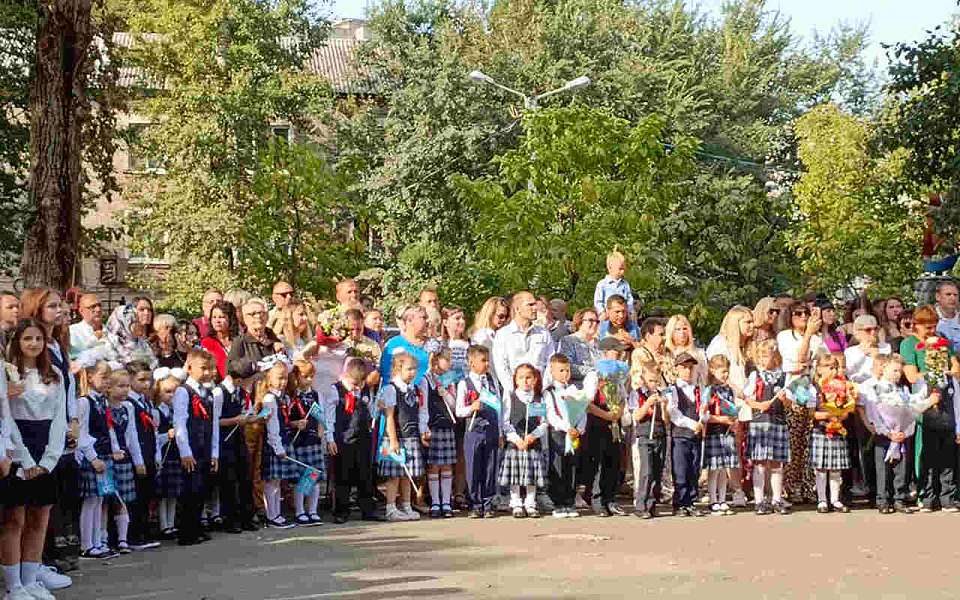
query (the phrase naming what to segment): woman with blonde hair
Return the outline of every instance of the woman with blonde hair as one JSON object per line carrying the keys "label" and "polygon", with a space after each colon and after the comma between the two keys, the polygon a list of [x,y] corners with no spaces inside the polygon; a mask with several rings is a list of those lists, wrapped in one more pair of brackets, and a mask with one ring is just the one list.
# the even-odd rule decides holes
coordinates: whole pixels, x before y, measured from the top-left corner
{"label": "woman with blonde hair", "polygon": [[755,332],[753,338],[754,343],[776,337],[776,327],[781,309],[774,297],[764,297],[757,302],[753,310],[753,320],[755,327]]}
{"label": "woman with blonde hair", "polygon": [[495,296],[487,299],[475,315],[474,321],[468,333],[471,344],[483,346],[492,351],[494,336],[497,330],[505,325],[510,320],[510,306],[505,297]]}
{"label": "woman with blonde hair", "polygon": [[691,383],[695,385],[706,384],[708,370],[706,357],[704,351],[695,345],[693,336],[692,327],[687,317],[681,314],[670,316],[665,327],[665,345],[666,353],[670,358],[670,365],[681,354],[685,352],[691,355],[697,362],[693,369]]}
{"label": "woman with blonde hair", "polygon": [[[706,351],[706,360],[718,355],[724,355],[729,361],[729,386],[736,391],[743,390],[752,361],[751,356],[755,345],[754,336],[756,331],[753,311],[746,306],[738,305],[730,309],[724,317],[718,334],[713,338]],[[742,468],[739,472],[731,470],[730,479],[740,485],[734,485],[733,505],[740,507],[747,505],[745,490],[751,490],[752,465],[746,460],[746,429],[752,418],[750,407],[746,406],[739,412],[736,430],[738,452]]]}

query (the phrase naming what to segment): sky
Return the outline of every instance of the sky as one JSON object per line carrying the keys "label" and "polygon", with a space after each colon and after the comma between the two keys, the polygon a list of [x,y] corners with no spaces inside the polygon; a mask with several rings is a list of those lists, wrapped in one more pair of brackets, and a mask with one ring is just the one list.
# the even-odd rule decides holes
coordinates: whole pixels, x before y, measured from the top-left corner
{"label": "sky", "polygon": [[[960,11],[955,0],[767,0],[768,8],[779,11],[790,18],[795,33],[807,39],[814,30],[826,32],[839,22],[855,23],[866,22],[870,23],[871,43],[869,53],[883,62],[884,53],[879,43],[918,40],[925,36],[926,31],[945,21],[952,15]],[[377,0],[333,0],[333,14],[338,17],[363,18],[366,4]],[[714,12],[719,8],[723,0],[690,0],[688,4],[698,4]]]}

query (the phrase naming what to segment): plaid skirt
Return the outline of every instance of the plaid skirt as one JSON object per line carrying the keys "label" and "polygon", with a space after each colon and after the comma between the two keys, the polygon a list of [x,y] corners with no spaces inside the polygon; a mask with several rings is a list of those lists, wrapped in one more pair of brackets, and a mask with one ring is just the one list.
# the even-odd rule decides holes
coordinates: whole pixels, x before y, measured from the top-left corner
{"label": "plaid skirt", "polygon": [[[136,500],[136,489],[134,467],[130,459],[120,462],[113,461],[113,474],[117,492],[124,503],[128,504]],[[116,496],[108,496],[105,500],[117,501]]]}
{"label": "plaid skirt", "polygon": [[457,463],[456,440],[455,430],[451,429],[437,429],[431,431],[431,437],[429,445],[426,450],[426,461],[427,465],[449,465]]}
{"label": "plaid skirt", "polygon": [[[298,481],[303,468],[289,460],[281,459],[277,456],[265,437],[263,444],[263,454],[261,464],[261,477],[263,481]],[[288,447],[287,452],[289,456],[295,457]]]}
{"label": "plaid skirt", "polygon": [[847,436],[840,436],[828,437],[824,432],[814,429],[810,436],[809,455],[809,466],[814,469],[829,470],[841,470],[850,468],[852,466]]}
{"label": "plaid skirt", "polygon": [[773,461],[787,463],[790,459],[789,434],[786,425],[764,422],[750,422],[748,435],[747,456],[751,461]]}
{"label": "plaid skirt", "polygon": [[512,486],[516,485],[525,486],[533,485],[539,487],[545,486],[546,480],[546,471],[541,448],[537,448],[526,450],[520,450],[511,445],[503,454],[498,483],[502,486]]}
{"label": "plaid skirt", "polygon": [[[326,480],[326,463],[323,448],[320,444],[311,444],[303,446],[295,447],[290,457],[309,465],[320,472],[320,480]],[[292,463],[297,473],[298,480],[307,469],[295,463]],[[283,461],[288,463],[291,461]]]}
{"label": "plaid skirt", "polygon": [[[423,454],[419,437],[414,438],[401,438],[399,441],[406,454],[406,465],[410,472],[410,475],[415,478],[423,475],[425,471]],[[401,465],[392,460],[380,459],[378,463],[378,472],[380,476],[388,478],[401,477],[406,478],[407,474]]]}
{"label": "plaid skirt", "polygon": [[725,432],[708,434],[705,441],[705,450],[703,460],[704,469],[715,470],[726,468],[740,468],[740,463],[736,443],[736,436],[732,431],[728,433]]}
{"label": "plaid skirt", "polygon": [[[82,499],[98,497],[97,474],[92,465],[85,457],[82,456],[78,471],[78,477],[79,497]],[[103,457],[98,456],[110,469],[113,464],[113,460],[109,456]]]}

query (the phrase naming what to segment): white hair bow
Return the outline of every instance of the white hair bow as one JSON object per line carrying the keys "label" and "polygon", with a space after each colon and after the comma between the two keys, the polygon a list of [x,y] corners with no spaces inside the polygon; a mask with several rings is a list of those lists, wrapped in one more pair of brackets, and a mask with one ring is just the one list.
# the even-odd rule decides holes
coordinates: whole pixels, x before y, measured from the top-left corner
{"label": "white hair bow", "polygon": [[183,369],[178,367],[176,368],[161,367],[153,370],[153,379],[158,382],[166,379],[172,377],[182,382],[186,380],[186,373]]}
{"label": "white hair bow", "polygon": [[283,364],[288,370],[292,368],[292,363],[289,358],[285,353],[279,353],[271,355],[265,357],[258,362],[258,371],[264,372],[269,370],[278,364]]}

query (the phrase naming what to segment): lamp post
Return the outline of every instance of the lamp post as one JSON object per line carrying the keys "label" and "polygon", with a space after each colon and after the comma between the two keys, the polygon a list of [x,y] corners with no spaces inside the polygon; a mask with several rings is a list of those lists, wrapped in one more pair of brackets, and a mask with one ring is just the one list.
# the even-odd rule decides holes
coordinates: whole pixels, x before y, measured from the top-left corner
{"label": "lamp post", "polygon": [[[537,95],[528,95],[503,85],[494,80],[493,78],[478,70],[474,70],[469,73],[468,77],[474,82],[480,84],[487,84],[519,97],[523,99],[525,109],[532,111],[537,110],[540,106],[540,101],[551,96],[566,92],[574,91],[592,84],[588,76],[581,76],[566,82],[562,87]],[[530,192],[535,191],[532,180],[528,179],[527,187]]]}

